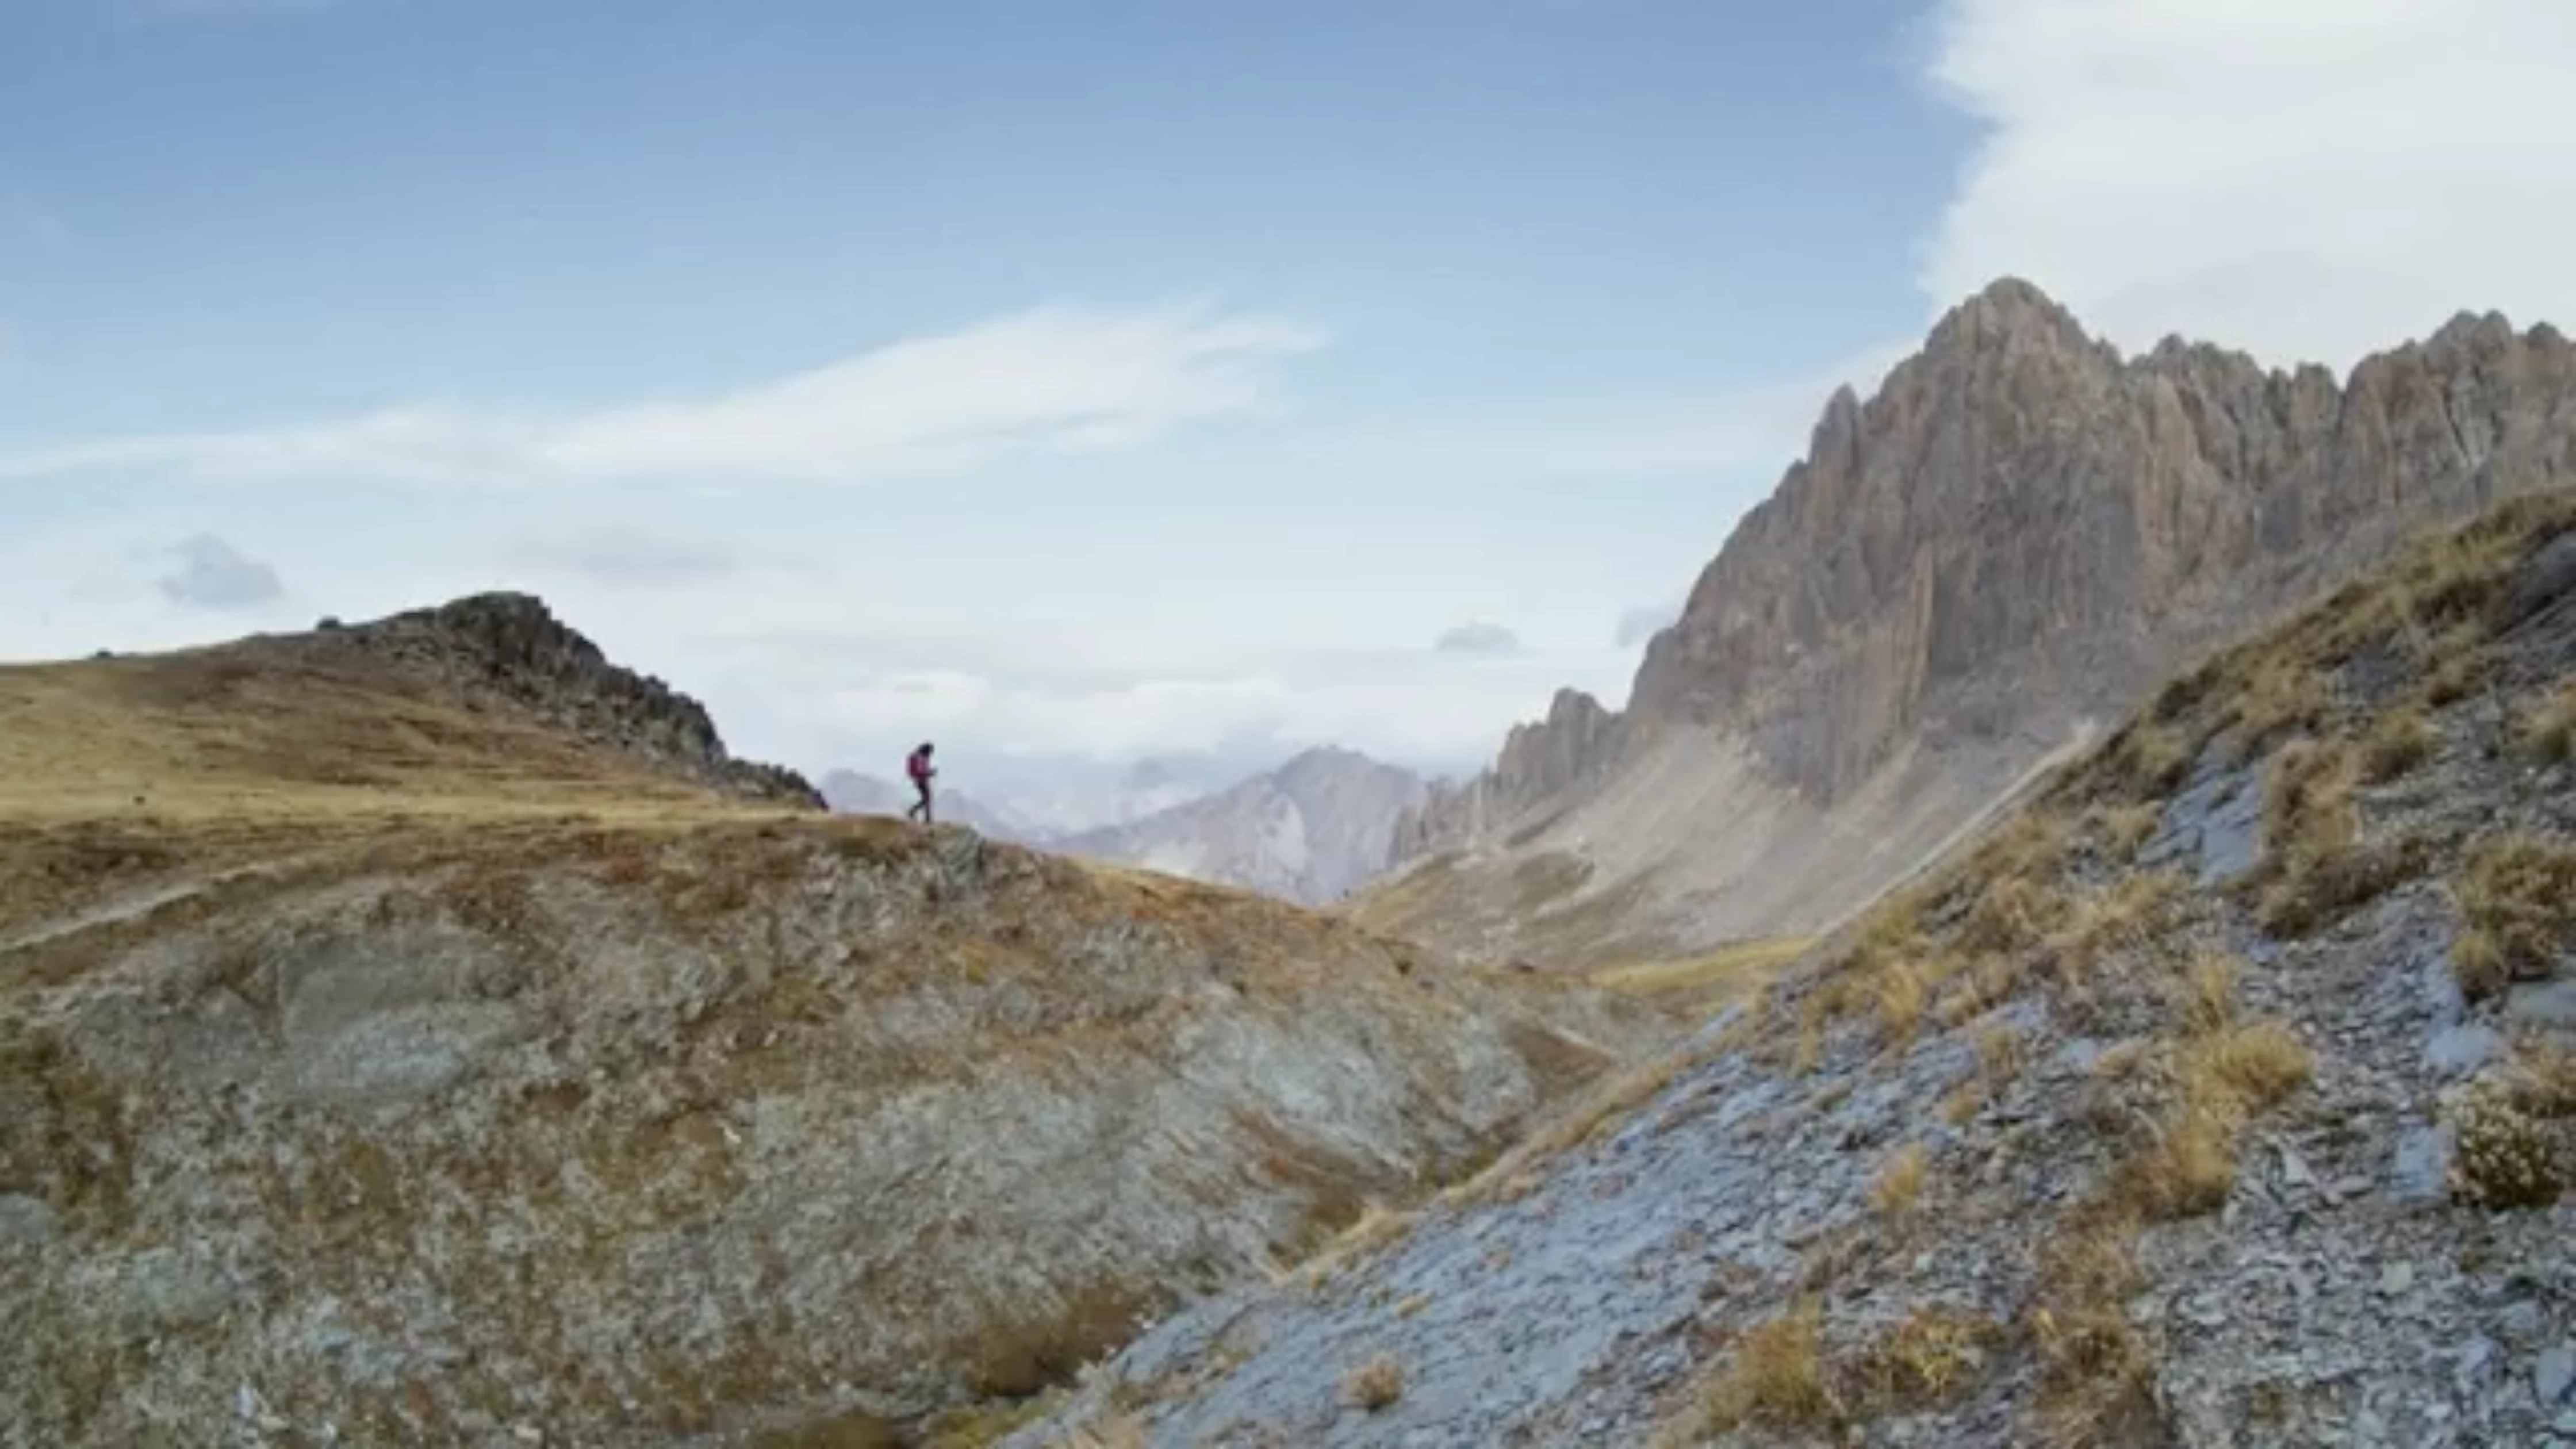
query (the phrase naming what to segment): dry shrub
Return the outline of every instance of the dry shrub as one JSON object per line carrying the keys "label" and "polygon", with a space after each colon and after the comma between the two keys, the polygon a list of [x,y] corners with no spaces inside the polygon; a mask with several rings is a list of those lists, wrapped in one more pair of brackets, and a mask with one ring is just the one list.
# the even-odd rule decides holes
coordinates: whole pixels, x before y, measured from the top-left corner
{"label": "dry shrub", "polygon": [[2007,875],[1992,879],[1979,894],[1957,933],[1956,945],[1974,955],[2015,953],[2036,946],[2065,919],[2070,903],[2056,886],[2019,875]]}
{"label": "dry shrub", "polygon": [[2453,966],[2464,992],[2476,999],[2498,994],[2514,980],[2546,978],[2576,942],[2576,852],[2523,832],[2481,841],[2471,852],[2455,890],[2467,928],[2453,946]]}
{"label": "dry shrub", "polygon": [[1344,1400],[1367,1412],[1377,1412],[1397,1402],[1406,1388],[1402,1366],[1391,1356],[1382,1354],[1355,1368],[1345,1379],[1342,1386]]}
{"label": "dry shrub", "polygon": [[2187,1031],[2197,1035],[2214,1033],[2226,1027],[2233,1018],[2236,987],[2241,972],[2238,959],[2225,953],[2206,951],[2197,953],[2182,979],[2179,1007]]}
{"label": "dry shrub", "polygon": [[2342,745],[2303,738],[2284,746],[2273,760],[2265,788],[2263,823],[2265,844],[2283,863],[2324,856],[2349,848],[2359,840],[2362,822],[2351,792],[2358,772],[2351,754]]}
{"label": "dry shrub", "polygon": [[2455,1095],[2447,1112],[2457,1140],[2449,1174],[2452,1195],[2466,1204],[2493,1209],[2541,1208],[2555,1205],[2570,1180],[2564,1151],[2547,1124],[2527,1109],[2507,1084],[2492,1078],[2480,1078]]}
{"label": "dry shrub", "polygon": [[2563,683],[2542,702],[2527,713],[2520,723],[2516,745],[2526,758],[2541,764],[2560,764],[2576,757],[2576,680]]}
{"label": "dry shrub", "polygon": [[2153,926],[2166,907],[2183,897],[2188,888],[2179,873],[2161,870],[2128,874],[2110,889],[2073,901],[2060,912],[2059,923],[2045,941],[2050,972],[2062,985],[2081,986],[2108,952],[2147,945]]}
{"label": "dry shrub", "polygon": [[2154,1365],[2149,1347],[2129,1318],[2126,1302],[2144,1282],[2133,1255],[2138,1223],[2120,1211],[2099,1205],[2072,1215],[2060,1235],[2042,1248],[2036,1304],[2030,1315],[2031,1340],[2039,1363],[2042,1406],[2071,1442],[2106,1442],[2109,1430],[2150,1405]]}
{"label": "dry shrub", "polygon": [[1922,970],[1910,962],[1896,961],[1880,969],[1873,978],[1871,996],[1875,1016],[1884,1039],[1893,1044],[1911,1039],[1923,1016],[1930,990]]}
{"label": "dry shrub", "polygon": [[2430,758],[2440,743],[2440,735],[2421,708],[2402,704],[2379,716],[2361,742],[2361,776],[2372,783],[2388,782],[2409,773]]}
{"label": "dry shrub", "polygon": [[2223,715],[2225,733],[2232,737],[2239,760],[2255,758],[2274,739],[2287,732],[2316,730],[2329,718],[2335,702],[2326,678],[2308,661],[2284,649],[2255,656],[2240,689],[2229,701]]}
{"label": "dry shrub", "polygon": [[2025,1059],[2025,1044],[2020,1034],[2007,1026],[1993,1025],[1980,1030],[1974,1042],[1984,1080],[1998,1086],[2008,1083],[2019,1073]]}
{"label": "dry shrub", "polygon": [[1868,1351],[1858,1367],[1859,1395],[1873,1413],[1910,1412],[1957,1401],[1980,1380],[2007,1336],[2000,1324],[1980,1313],[1930,1304],[1915,1311]]}
{"label": "dry shrub", "polygon": [[1872,1205],[1882,1214],[1892,1218],[1908,1217],[1917,1204],[1928,1175],[1928,1155],[1921,1142],[1909,1142],[1890,1156],[1883,1165],[1871,1188]]}
{"label": "dry shrub", "polygon": [[2362,771],[2357,755],[2345,746],[2301,739],[2280,750],[2266,785],[2263,827],[2269,855],[2255,880],[2263,887],[2257,914],[2267,932],[2279,937],[2301,937],[2337,919],[2422,870],[2428,851],[2414,836],[2381,845],[2363,845],[2361,816],[2352,792]]}
{"label": "dry shrub", "polygon": [[1760,1425],[1781,1428],[1817,1427],[1841,1422],[1847,1410],[1831,1384],[1823,1351],[1821,1306],[1813,1299],[1802,1299],[1789,1313],[1747,1329],[1723,1369],[1703,1381],[1696,1396],[1697,1432],[1720,1432],[1743,1426]]}
{"label": "dry shrub", "polygon": [[2419,687],[2424,704],[2435,709],[2446,708],[2468,698],[2484,679],[2492,658],[2484,647],[2484,630],[2469,628],[2446,636],[2437,647],[2436,656]]}
{"label": "dry shrub", "polygon": [[2162,812],[2157,806],[2146,804],[2098,807],[2087,814],[2088,831],[2102,842],[2105,854],[2115,861],[2125,862],[2134,858],[2138,850],[2154,835],[2162,820]]}
{"label": "dry shrub", "polygon": [[2187,780],[2194,762],[2193,744],[2180,732],[2163,724],[2142,721],[2130,725],[2109,747],[2106,758],[2111,775],[2121,793],[2133,799],[2153,801],[2171,794]]}
{"label": "dry shrub", "polygon": [[[2163,1071],[2170,1105],[2147,1149],[2123,1165],[2128,1188],[2140,1208],[2158,1218],[2180,1218],[2211,1211],[2224,1203],[2236,1180],[2238,1143],[2245,1124],[2304,1084],[2313,1072],[2313,1055],[2295,1036],[2275,1022],[2261,1021],[2209,1030],[2180,1042]],[[2233,1011],[2222,1005],[2216,1014],[2223,1022]]]}

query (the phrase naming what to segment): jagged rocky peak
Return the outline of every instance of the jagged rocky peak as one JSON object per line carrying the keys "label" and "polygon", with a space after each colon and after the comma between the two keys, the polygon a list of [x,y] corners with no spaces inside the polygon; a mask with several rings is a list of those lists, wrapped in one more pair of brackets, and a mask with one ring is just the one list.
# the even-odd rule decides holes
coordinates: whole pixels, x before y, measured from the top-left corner
{"label": "jagged rocky peak", "polygon": [[2576,353],[2555,327],[2518,331],[2501,314],[2462,312],[2427,336],[2359,361],[2344,382],[2322,364],[2275,371],[2224,347],[2172,337],[2130,360],[2029,280],[2005,277],[1951,308],[1865,402],[1847,386],[1827,398],[1807,449],[1765,501],[1746,514],[1695,583],[1679,621],[1650,640],[1617,727],[1521,726],[1484,777],[1438,794],[1398,830],[1396,860],[1455,846],[1560,802],[1536,777],[1592,782],[1616,775],[1617,758],[1674,729],[1719,728],[1748,743],[1773,777],[1823,806],[1851,793],[1908,742],[2059,735],[2077,717],[2116,713],[2183,656],[2382,554],[2398,537],[2519,491],[2576,478]]}

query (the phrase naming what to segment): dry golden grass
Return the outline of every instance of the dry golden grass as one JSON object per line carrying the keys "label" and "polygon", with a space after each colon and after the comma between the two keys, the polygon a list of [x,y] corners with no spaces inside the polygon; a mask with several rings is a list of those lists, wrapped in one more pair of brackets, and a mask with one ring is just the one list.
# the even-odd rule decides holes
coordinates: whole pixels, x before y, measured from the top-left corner
{"label": "dry golden grass", "polygon": [[1740,1427],[1815,1428],[1841,1422],[1847,1410],[1831,1384],[1823,1350],[1821,1305],[1807,1298],[1783,1315],[1749,1328],[1737,1342],[1734,1353],[1719,1371],[1702,1380],[1694,1396],[1694,1411],[1686,1425],[1676,1426],[1683,1435],[1723,1432]]}
{"label": "dry golden grass", "polygon": [[1666,1000],[1684,999],[1696,1007],[1716,1007],[1742,998],[1774,977],[1815,943],[1814,936],[1791,936],[1738,942],[1693,956],[1616,965],[1596,970],[1588,976],[1593,984],[1627,994]]}
{"label": "dry golden grass", "polygon": [[2002,1326],[1980,1313],[1928,1304],[1915,1310],[1863,1356],[1854,1376],[1858,1381],[1856,1396],[1875,1414],[1912,1411],[1952,1402],[1980,1379],[2008,1336]]}
{"label": "dry golden grass", "polygon": [[2464,992],[2477,999],[2493,996],[2518,979],[2546,977],[2561,954],[2576,946],[2576,851],[2523,832],[2481,841],[2470,853],[2454,889],[2467,928],[2453,945],[2453,966]]}
{"label": "dry golden grass", "polygon": [[2376,719],[2361,741],[2360,773],[2364,781],[2383,783],[2402,777],[2430,759],[2441,738],[2421,706],[2407,702],[2391,708]]}
{"label": "dry golden grass", "polygon": [[1381,1354],[1352,1370],[1343,1381],[1342,1390],[1346,1401],[1368,1412],[1377,1412],[1397,1402],[1404,1392],[1405,1379],[1402,1367],[1393,1357]]}
{"label": "dry golden grass", "polygon": [[2029,1314],[2029,1331],[2039,1361],[2041,1401],[2061,1443],[2116,1442],[2116,1427],[2151,1410],[2154,1360],[2150,1346],[2129,1317],[2127,1305],[2144,1280],[2134,1257],[2138,1220],[2114,1206],[2098,1203],[2078,1213],[2042,1250],[2036,1300]]}
{"label": "dry golden grass", "polygon": [[1127,1415],[1116,1415],[1105,1419],[1096,1420],[1071,1430],[1062,1449],[1144,1449],[1148,1441],[1142,1423]]}
{"label": "dry golden grass", "polygon": [[2520,720],[2517,731],[2517,746],[2527,758],[2546,764],[2564,763],[2576,756],[2576,680],[2562,684]]}
{"label": "dry golden grass", "polygon": [[2239,759],[2253,759],[2273,740],[2286,733],[2319,729],[2332,713],[2335,701],[2326,677],[2309,659],[2292,653],[2263,653],[2221,705],[2221,732],[2234,742]]}
{"label": "dry golden grass", "polygon": [[47,665],[0,667],[0,931],[61,915],[127,889],[311,853],[347,854],[396,837],[485,834],[497,840],[531,832],[591,827],[652,833],[711,823],[816,818],[809,812],[726,797],[499,708],[473,710],[400,673],[263,653],[254,645]]}
{"label": "dry golden grass", "polygon": [[2087,831],[2105,846],[2105,853],[2114,861],[2127,862],[2153,836],[2162,818],[2161,808],[2153,804],[2097,805],[2087,816]]}
{"label": "dry golden grass", "polygon": [[1920,1142],[1909,1142],[1890,1156],[1882,1166],[1871,1187],[1871,1202],[1878,1213],[1890,1218],[1908,1217],[1918,1204],[1928,1176],[1928,1155]]}
{"label": "dry golden grass", "polygon": [[[2238,1025],[2220,1025],[2181,1041],[2168,1070],[2171,1104],[2148,1149],[2128,1162],[2124,1168],[2133,1200],[2156,1217],[2179,1218],[2211,1211],[2224,1203],[2236,1180],[2239,1137],[2248,1122],[2305,1084],[2314,1069],[2312,1053],[2277,1022],[2262,1021]],[[2208,1010],[2204,1002],[2199,1019],[2231,1020],[2232,1009]]]}

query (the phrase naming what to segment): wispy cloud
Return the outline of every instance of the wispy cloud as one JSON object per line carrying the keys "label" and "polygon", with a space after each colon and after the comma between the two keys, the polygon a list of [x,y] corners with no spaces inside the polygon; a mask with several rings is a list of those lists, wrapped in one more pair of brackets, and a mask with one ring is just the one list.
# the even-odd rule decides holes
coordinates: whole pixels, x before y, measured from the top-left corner
{"label": "wispy cloud", "polygon": [[283,597],[285,590],[273,566],[248,556],[227,541],[212,534],[200,533],[182,541],[173,549],[174,565],[157,583],[162,595],[173,603],[210,610],[235,610],[273,603]]}
{"label": "wispy cloud", "polygon": [[2145,349],[2169,331],[2224,342],[2278,363],[2307,358],[2339,365],[2437,326],[2458,309],[2502,309],[2520,321],[2576,319],[2576,271],[2566,266],[2564,240],[2576,223],[2576,8],[2560,0],[1946,0],[1929,74],[1939,93],[1989,127],[1929,246],[1925,285],[1938,309],[2007,271],[2034,279],[2127,349]]}
{"label": "wispy cloud", "polygon": [[1486,655],[1515,654],[1525,647],[1518,634],[1507,626],[1485,621],[1471,621],[1444,630],[1434,641],[1434,649],[1444,653]]}
{"label": "wispy cloud", "polygon": [[145,469],[211,481],[355,480],[423,484],[712,478],[766,482],[851,483],[953,472],[1012,454],[1132,447],[1206,419],[1258,413],[1279,403],[1265,364],[1326,345],[1322,332],[1281,318],[1220,312],[1202,303],[1131,309],[1049,306],[1006,316],[951,334],[913,339],[723,396],[628,405],[570,417],[540,418],[454,405],[403,405],[348,419],[289,427],[83,440],[0,457],[0,477],[33,478]]}

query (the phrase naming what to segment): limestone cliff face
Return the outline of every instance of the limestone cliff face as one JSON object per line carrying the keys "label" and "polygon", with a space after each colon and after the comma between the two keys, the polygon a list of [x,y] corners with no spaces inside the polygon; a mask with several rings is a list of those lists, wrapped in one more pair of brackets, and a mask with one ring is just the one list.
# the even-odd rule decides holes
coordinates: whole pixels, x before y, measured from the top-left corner
{"label": "limestone cliff face", "polygon": [[2126,360],[2033,286],[2008,278],[1956,307],[1866,403],[1846,388],[1828,401],[1806,456],[1740,524],[1694,586],[1680,620],[1650,642],[1624,715],[1560,709],[1514,733],[1495,769],[1408,817],[1396,832],[1398,861],[1503,834],[1615,777],[1625,760],[1675,729],[1713,725],[1745,740],[1774,781],[1828,809],[1872,777],[1901,746],[2049,736],[2078,716],[2118,711],[2188,651],[2235,631],[2384,554],[2400,536],[2511,494],[2576,479],[2576,349],[2548,325],[2517,332],[2502,316],[2462,314],[2429,338],[2365,359],[2342,385],[2321,366],[2269,372],[2244,355],[2175,340]]}

